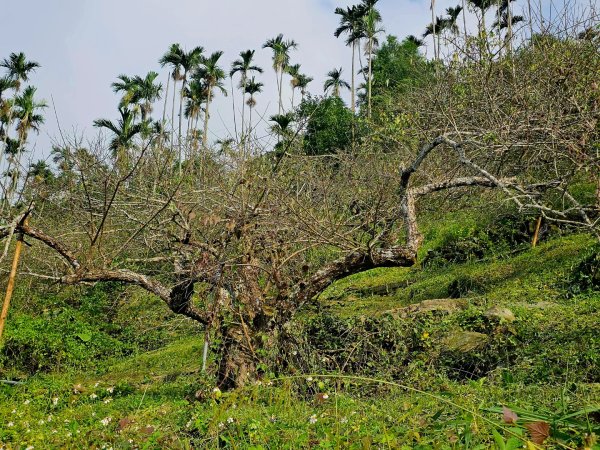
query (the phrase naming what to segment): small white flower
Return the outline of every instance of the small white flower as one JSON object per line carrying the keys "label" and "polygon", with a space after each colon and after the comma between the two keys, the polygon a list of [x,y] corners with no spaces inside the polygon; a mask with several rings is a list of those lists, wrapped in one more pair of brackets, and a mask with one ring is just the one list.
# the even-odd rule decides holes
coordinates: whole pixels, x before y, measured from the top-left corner
{"label": "small white flower", "polygon": [[103,424],[101,425],[107,426],[112,420],[112,418],[110,417],[106,417],[100,421]]}
{"label": "small white flower", "polygon": [[111,402],[112,400],[112,398],[107,398],[102,402],[105,404],[107,404]]}
{"label": "small white flower", "polygon": [[313,416],[312,414],[308,420],[310,424],[315,424],[317,421],[317,417],[314,413]]}
{"label": "small white flower", "polygon": [[42,419],[40,419],[38,422],[39,425],[42,425],[46,422]]}
{"label": "small white flower", "polygon": [[112,394],[114,391],[114,387],[110,387],[106,389],[106,391]]}
{"label": "small white flower", "polygon": [[313,378],[311,377],[309,377],[305,380],[308,382],[312,382],[313,380]]}
{"label": "small white flower", "polygon": [[52,403],[55,407],[58,403],[59,399],[58,397],[54,397],[53,399],[52,397]]}
{"label": "small white flower", "polygon": [[133,443],[133,439],[129,439],[128,441],[131,445]]}
{"label": "small white flower", "polygon": [[66,436],[69,437],[73,436],[72,435],[72,433],[71,432],[67,432]]}
{"label": "small white flower", "polygon": [[98,396],[94,393],[90,395],[90,399],[95,400]]}
{"label": "small white flower", "polygon": [[47,422],[51,422],[53,418],[52,415],[49,415],[47,418]]}
{"label": "small white flower", "polygon": [[30,404],[30,400],[28,399],[24,401],[24,405],[26,405]]}
{"label": "small white flower", "polygon": [[340,420],[341,423],[344,424],[348,422],[348,421],[347,417],[342,417]]}
{"label": "small white flower", "polygon": [[234,422],[234,419],[231,417],[230,416],[227,420],[227,424],[228,423],[230,424]]}
{"label": "small white flower", "polygon": [[53,431],[52,429],[52,434],[57,434],[57,430],[55,428]]}
{"label": "small white flower", "polygon": [[214,393],[218,393],[221,392],[219,388],[218,387],[214,387],[216,388],[213,388],[212,392]]}
{"label": "small white flower", "polygon": [[91,415],[93,417],[95,417],[96,416],[96,412],[92,412]]}
{"label": "small white flower", "polygon": [[325,400],[329,398],[329,395],[326,393],[325,392],[322,396],[322,399]]}
{"label": "small white flower", "polygon": [[94,384],[94,388],[97,388],[99,386],[99,382],[97,382]]}
{"label": "small white flower", "polygon": [[29,446],[24,450],[34,450],[34,446]]}
{"label": "small white flower", "polygon": [[269,386],[273,386],[273,382],[271,381],[270,381],[266,384]]}
{"label": "small white flower", "polygon": [[218,425],[218,426],[219,429],[223,429],[225,426],[226,425],[222,422],[221,421]]}
{"label": "small white flower", "polygon": [[13,409],[11,413],[14,414],[18,413],[17,412],[16,409]]}
{"label": "small white flower", "polygon": [[186,423],[186,428],[190,428],[192,426],[192,422],[191,420]]}
{"label": "small white flower", "polygon": [[12,422],[10,422],[6,425],[9,427],[13,427],[14,425],[14,423]]}
{"label": "small white flower", "polygon": [[294,356],[296,356],[297,355],[297,351],[293,351],[292,354]]}

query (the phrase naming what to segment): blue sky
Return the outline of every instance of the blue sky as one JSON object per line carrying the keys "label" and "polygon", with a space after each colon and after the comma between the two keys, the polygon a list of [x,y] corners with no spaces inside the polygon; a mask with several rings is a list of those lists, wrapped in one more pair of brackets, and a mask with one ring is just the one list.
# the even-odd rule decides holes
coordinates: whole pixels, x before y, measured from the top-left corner
{"label": "blue sky", "polygon": [[[223,49],[223,68],[228,69],[241,50],[257,49],[257,63],[266,70],[261,80],[265,85],[264,93],[258,97],[257,112],[271,114],[277,110],[275,79],[271,71],[270,51],[260,49],[265,40],[280,33],[299,42],[299,49],[292,53],[291,63],[301,63],[303,71],[316,79],[309,88],[312,93],[321,93],[325,74],[335,67],[344,66],[345,78],[350,79],[350,53],[341,40],[332,37],[339,19],[332,11],[337,6],[346,6],[355,2],[327,0],[104,0],[30,0],[3,2],[0,32],[0,59],[12,52],[24,51],[28,58],[39,62],[42,67],[32,76],[32,83],[39,88],[39,95],[50,103],[53,99],[62,129],[68,133],[78,133],[90,138],[97,134],[91,123],[98,117],[115,118],[118,99],[109,86],[119,74],[144,75],[151,70],[159,71],[163,87],[166,83],[166,70],[161,70],[157,61],[172,43],[178,42],[188,49],[201,44],[207,53]],[[410,34],[420,35],[430,19],[429,3],[422,0],[380,0],[379,5],[387,33],[403,37]],[[229,98],[218,97],[212,108],[210,138],[225,137],[232,129],[232,106]],[[30,137],[31,144],[36,146],[35,156],[48,155],[52,139],[59,136],[53,110],[46,110],[46,122],[39,136]],[[458,0],[437,0],[439,13],[448,6],[454,6]],[[158,118],[162,112],[162,106],[157,105],[155,114]],[[236,97],[238,107],[241,99]]]}

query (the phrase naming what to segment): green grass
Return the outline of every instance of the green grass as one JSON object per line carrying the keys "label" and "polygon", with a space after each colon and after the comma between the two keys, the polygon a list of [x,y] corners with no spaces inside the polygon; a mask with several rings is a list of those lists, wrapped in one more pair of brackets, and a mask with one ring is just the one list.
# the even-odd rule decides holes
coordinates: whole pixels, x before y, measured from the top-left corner
{"label": "green grass", "polygon": [[[482,291],[469,296],[478,299],[485,299],[488,303],[498,305],[518,305],[561,300],[565,296],[560,282],[566,278],[587,248],[593,245],[595,241],[589,235],[569,235],[551,241],[512,257],[499,257],[463,264],[449,264],[445,267],[411,268],[390,268],[376,269],[351,276],[331,286],[320,297],[321,302],[334,314],[347,317],[357,315],[380,315],[389,310],[425,300],[447,298],[450,283],[460,277],[468,277],[481,283]],[[399,289],[393,289],[388,295],[360,296],[355,295],[356,291],[368,292],[369,288],[400,284],[406,285]]]}
{"label": "green grass", "polygon": [[[447,298],[449,286],[458,279],[475,281],[475,291],[464,293],[469,306],[465,311],[446,315],[434,314],[398,320],[398,330],[419,339],[420,347],[410,355],[402,376],[393,380],[383,373],[379,381],[351,376],[338,377],[304,374],[268,380],[232,393],[214,393],[211,379],[200,374],[202,339],[195,329],[178,325],[142,340],[157,348],[159,339],[165,339],[166,345],[151,351],[94,362],[86,368],[31,376],[18,386],[0,385],[0,443],[7,448],[185,448],[236,448],[240,449],[317,448],[476,449],[495,448],[499,435],[507,447],[521,445],[529,438],[523,424],[505,425],[498,414],[487,410],[505,405],[538,414],[549,423],[561,413],[580,411],[573,424],[557,424],[552,433],[565,433],[562,446],[551,440],[547,448],[574,448],[583,445],[586,433],[598,428],[598,412],[585,413],[584,408],[600,404],[599,368],[600,364],[600,295],[595,291],[568,297],[564,286],[571,272],[594,241],[587,235],[568,235],[545,242],[535,249],[487,258],[482,261],[407,269],[379,269],[352,276],[333,285],[319,298],[323,308],[339,320],[390,319],[386,312],[427,299]],[[457,364],[440,358],[439,344],[451,330],[484,331],[504,345],[506,335],[512,344],[497,348],[511,352],[510,364],[498,367],[482,378],[471,380],[453,378],[443,364]],[[491,306],[509,307],[517,318],[512,324],[490,324],[482,314]],[[147,312],[154,321],[136,325],[135,331],[159,322],[162,313]],[[394,285],[387,295],[369,295],[371,289]],[[128,305],[132,318],[144,309],[135,302]],[[204,402],[193,397],[200,387],[206,394]],[[128,323],[125,310],[119,310],[118,321]],[[303,321],[319,316],[313,310],[299,319]]]}

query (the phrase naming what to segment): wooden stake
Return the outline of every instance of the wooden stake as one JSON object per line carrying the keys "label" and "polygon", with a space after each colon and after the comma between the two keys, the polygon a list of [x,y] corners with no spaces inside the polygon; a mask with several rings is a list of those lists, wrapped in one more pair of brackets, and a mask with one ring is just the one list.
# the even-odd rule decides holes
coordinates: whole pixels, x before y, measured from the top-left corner
{"label": "wooden stake", "polygon": [[542,216],[538,216],[540,217],[538,218],[535,230],[532,243],[532,247],[536,247],[539,235],[539,233],[542,221]]}
{"label": "wooden stake", "polygon": [[[23,238],[22,234],[18,237],[17,241],[10,274],[7,287],[4,301],[2,309],[0,316],[0,343],[1,340],[11,300],[15,284],[16,275],[22,248]],[[26,217],[23,223],[27,225],[28,218]]]}

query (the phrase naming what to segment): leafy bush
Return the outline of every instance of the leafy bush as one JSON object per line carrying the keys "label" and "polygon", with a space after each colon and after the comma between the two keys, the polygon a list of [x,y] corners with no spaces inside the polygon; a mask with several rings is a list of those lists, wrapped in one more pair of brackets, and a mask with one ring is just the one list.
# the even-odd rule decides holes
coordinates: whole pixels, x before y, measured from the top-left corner
{"label": "leafy bush", "polygon": [[[474,228],[459,232],[450,232],[443,237],[441,243],[428,251],[423,260],[423,266],[437,266],[449,263],[462,263],[473,260],[480,260],[486,256],[503,254],[531,241],[535,226],[535,220],[530,218],[505,215],[482,228]],[[540,237],[545,237],[548,232],[548,227],[544,226],[540,231]]]}
{"label": "leafy bush", "polygon": [[577,266],[573,271],[568,282],[568,293],[571,295],[592,291],[600,290],[600,245],[593,246],[589,252]]}
{"label": "leafy bush", "polygon": [[44,316],[36,317],[25,314],[17,315],[12,318],[6,331],[5,343],[0,354],[0,361],[3,367],[11,367],[31,374],[40,371],[62,370],[66,367],[81,367],[88,366],[101,358],[127,354],[133,351],[132,347],[112,337],[84,319],[80,313],[72,308],[65,307]]}

